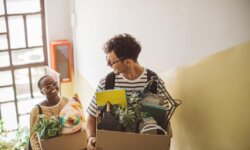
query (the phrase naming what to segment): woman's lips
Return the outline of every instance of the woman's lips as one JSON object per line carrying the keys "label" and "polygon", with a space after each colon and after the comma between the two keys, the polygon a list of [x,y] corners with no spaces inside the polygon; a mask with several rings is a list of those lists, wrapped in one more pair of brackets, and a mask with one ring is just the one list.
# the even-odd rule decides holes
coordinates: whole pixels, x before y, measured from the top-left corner
{"label": "woman's lips", "polygon": [[51,93],[56,93],[58,91],[55,89],[50,92]]}
{"label": "woman's lips", "polygon": [[57,90],[56,89],[52,89],[54,90],[50,91],[51,94],[57,93]]}

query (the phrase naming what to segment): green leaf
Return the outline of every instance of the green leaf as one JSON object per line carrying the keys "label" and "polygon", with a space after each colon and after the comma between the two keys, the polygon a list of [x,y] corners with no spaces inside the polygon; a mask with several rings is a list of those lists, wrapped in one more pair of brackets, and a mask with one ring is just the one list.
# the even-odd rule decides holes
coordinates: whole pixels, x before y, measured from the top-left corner
{"label": "green leaf", "polygon": [[59,132],[60,134],[62,128],[61,127],[61,122],[59,117],[54,117],[48,118],[44,116],[41,116],[35,128],[35,131],[38,132],[39,137],[41,138],[45,138],[45,139],[53,137],[57,135],[59,135]]}

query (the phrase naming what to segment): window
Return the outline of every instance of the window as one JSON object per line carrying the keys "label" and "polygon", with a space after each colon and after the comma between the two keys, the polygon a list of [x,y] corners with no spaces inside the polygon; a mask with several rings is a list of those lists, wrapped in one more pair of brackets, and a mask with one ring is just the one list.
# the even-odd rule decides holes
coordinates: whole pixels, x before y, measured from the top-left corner
{"label": "window", "polygon": [[45,23],[44,0],[0,0],[0,80],[0,117],[4,122],[4,128],[8,131],[13,131],[17,129],[18,125],[23,126],[29,126],[29,113],[35,104],[39,103],[43,98],[37,86],[38,79],[45,74],[45,67],[48,63],[47,58]]}

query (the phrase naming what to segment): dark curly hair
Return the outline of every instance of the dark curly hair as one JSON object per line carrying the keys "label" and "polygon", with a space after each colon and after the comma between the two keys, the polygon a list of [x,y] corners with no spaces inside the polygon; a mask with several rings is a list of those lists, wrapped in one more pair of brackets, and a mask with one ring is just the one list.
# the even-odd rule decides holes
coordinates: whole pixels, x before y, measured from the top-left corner
{"label": "dark curly hair", "polygon": [[115,36],[106,42],[103,47],[104,51],[106,54],[111,52],[114,51],[118,58],[122,58],[126,59],[127,58],[131,59],[136,62],[137,62],[137,60],[138,56],[141,51],[141,46],[140,44],[135,38],[128,34],[124,33],[125,34],[120,34]]}
{"label": "dark curly hair", "polygon": [[41,84],[42,80],[46,78],[47,77],[49,77],[49,75],[45,75],[43,76],[38,80],[38,84],[37,84],[39,89],[41,90],[42,86],[41,88]]}

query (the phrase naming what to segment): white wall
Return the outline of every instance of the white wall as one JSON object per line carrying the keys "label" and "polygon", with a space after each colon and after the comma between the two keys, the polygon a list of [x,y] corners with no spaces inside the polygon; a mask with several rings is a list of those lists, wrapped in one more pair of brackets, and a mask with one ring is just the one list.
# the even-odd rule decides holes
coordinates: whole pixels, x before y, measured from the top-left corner
{"label": "white wall", "polygon": [[53,40],[59,40],[66,39],[72,41],[72,37],[71,20],[71,5],[72,5],[70,0],[45,0],[45,11],[46,17],[47,37],[47,41],[49,42]]}
{"label": "white wall", "polygon": [[142,52],[139,59],[141,64],[152,69],[159,73],[175,68],[184,64],[190,63],[196,60],[221,50],[250,39],[250,21],[249,17],[250,11],[250,0],[192,0],[186,1],[174,0],[108,0],[104,1],[92,0],[75,0],[75,5],[77,17],[76,39],[77,61],[79,72],[94,89],[99,79],[109,71],[105,61],[105,56],[102,50],[102,46],[105,41],[113,35],[126,32],[131,34],[137,38],[142,44]]}

